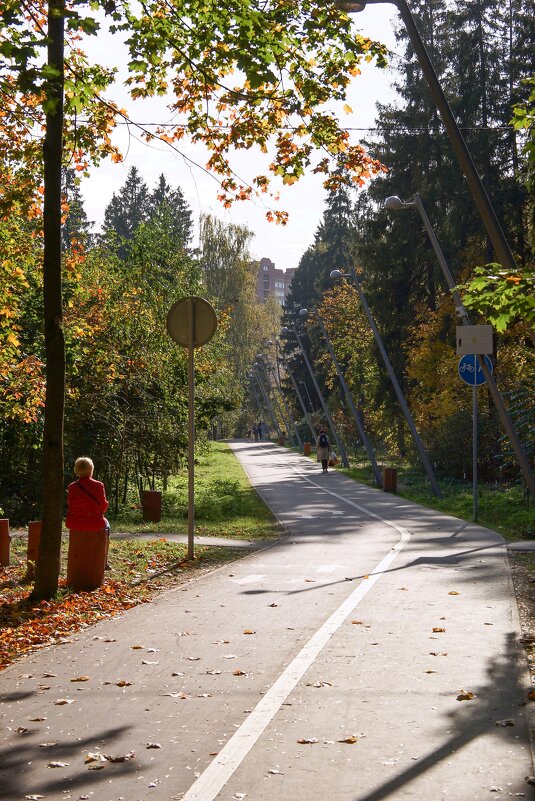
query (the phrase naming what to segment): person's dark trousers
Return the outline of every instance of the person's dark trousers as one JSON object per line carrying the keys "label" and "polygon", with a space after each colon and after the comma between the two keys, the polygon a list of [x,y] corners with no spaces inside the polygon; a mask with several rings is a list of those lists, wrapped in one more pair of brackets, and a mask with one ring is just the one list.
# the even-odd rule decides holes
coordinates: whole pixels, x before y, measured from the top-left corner
{"label": "person's dark trousers", "polygon": [[322,472],[328,472],[328,460],[322,460]]}

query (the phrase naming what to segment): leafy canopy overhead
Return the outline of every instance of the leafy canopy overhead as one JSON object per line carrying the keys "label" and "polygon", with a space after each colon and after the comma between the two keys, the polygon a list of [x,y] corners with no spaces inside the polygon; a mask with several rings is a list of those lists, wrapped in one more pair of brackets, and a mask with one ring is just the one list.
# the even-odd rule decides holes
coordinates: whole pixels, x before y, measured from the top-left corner
{"label": "leafy canopy overhead", "polygon": [[[105,154],[120,158],[109,137],[117,116],[129,117],[112,102],[103,98],[113,79],[113,71],[89,63],[83,52],[83,37],[98,33],[100,23],[93,17],[105,14],[110,20],[112,33],[127,45],[130,60],[124,81],[133,97],[167,96],[178,124],[145,134],[149,140],[158,137],[174,147],[187,135],[210,150],[207,168],[218,177],[221,188],[219,197],[226,206],[238,199],[247,199],[257,192],[267,192],[273,174],[289,185],[298,180],[308,168],[325,175],[325,185],[331,188],[344,178],[359,184],[381,166],[358,144],[352,144],[334,113],[324,106],[329,101],[345,101],[348,84],[357,73],[362,60],[385,64],[385,47],[353,32],[349,16],[324,0],[232,0],[218,5],[201,0],[150,0],[140,3],[127,0],[71,0],[67,3],[66,102],[66,156],[82,170]],[[6,113],[3,124],[17,131],[19,141],[25,141],[34,160],[37,154],[29,147],[47,109],[44,89],[51,76],[43,62],[46,37],[43,0],[5,0],[0,11],[0,88]],[[266,155],[266,167],[248,184],[240,180],[231,167],[231,150],[257,147]],[[284,211],[269,215],[284,223]],[[268,165],[268,145],[274,158]]]}

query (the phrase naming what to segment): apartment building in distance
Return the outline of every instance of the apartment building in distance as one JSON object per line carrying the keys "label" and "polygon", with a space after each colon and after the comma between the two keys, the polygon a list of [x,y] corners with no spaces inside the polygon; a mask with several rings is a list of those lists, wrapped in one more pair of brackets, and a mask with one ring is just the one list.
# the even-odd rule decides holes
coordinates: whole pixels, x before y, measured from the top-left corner
{"label": "apartment building in distance", "polygon": [[258,266],[257,291],[257,297],[260,302],[264,302],[270,295],[274,295],[280,304],[284,306],[293,275],[296,268],[284,270],[277,268],[273,262],[268,258],[265,257],[260,259]]}

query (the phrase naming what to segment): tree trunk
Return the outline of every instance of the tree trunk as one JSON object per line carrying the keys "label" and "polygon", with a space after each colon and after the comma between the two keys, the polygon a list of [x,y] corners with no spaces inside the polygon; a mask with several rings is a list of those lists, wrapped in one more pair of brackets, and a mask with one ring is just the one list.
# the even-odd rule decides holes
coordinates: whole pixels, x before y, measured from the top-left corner
{"label": "tree trunk", "polygon": [[65,382],[65,347],[62,318],[61,223],[61,178],[63,122],[64,62],[64,26],[65,0],[48,0],[48,65],[58,74],[48,80],[46,86],[47,113],[44,146],[44,262],[43,267],[44,289],[43,298],[46,363],[46,393],[43,436],[42,527],[39,556],[36,571],[36,580],[32,595],[36,599],[49,599],[57,592],[59,576],[64,488],[63,435]]}

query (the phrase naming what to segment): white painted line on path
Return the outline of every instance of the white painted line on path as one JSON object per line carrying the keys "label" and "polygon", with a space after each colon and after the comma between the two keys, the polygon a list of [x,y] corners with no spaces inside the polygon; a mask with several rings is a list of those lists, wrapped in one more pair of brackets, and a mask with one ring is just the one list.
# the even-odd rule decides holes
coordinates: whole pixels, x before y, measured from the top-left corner
{"label": "white painted line on path", "polygon": [[[320,487],[324,491],[398,531],[401,538],[370,573],[316,632],[287,667],[263,697],[248,717],[207,768],[182,797],[182,801],[213,801],[252,748],[276,714],[285,700],[331,638],[396,558],[410,540],[410,533],[404,528],[387,520],[330,490]],[[300,477],[316,486],[320,486],[301,474],[297,469],[293,468]]]}

